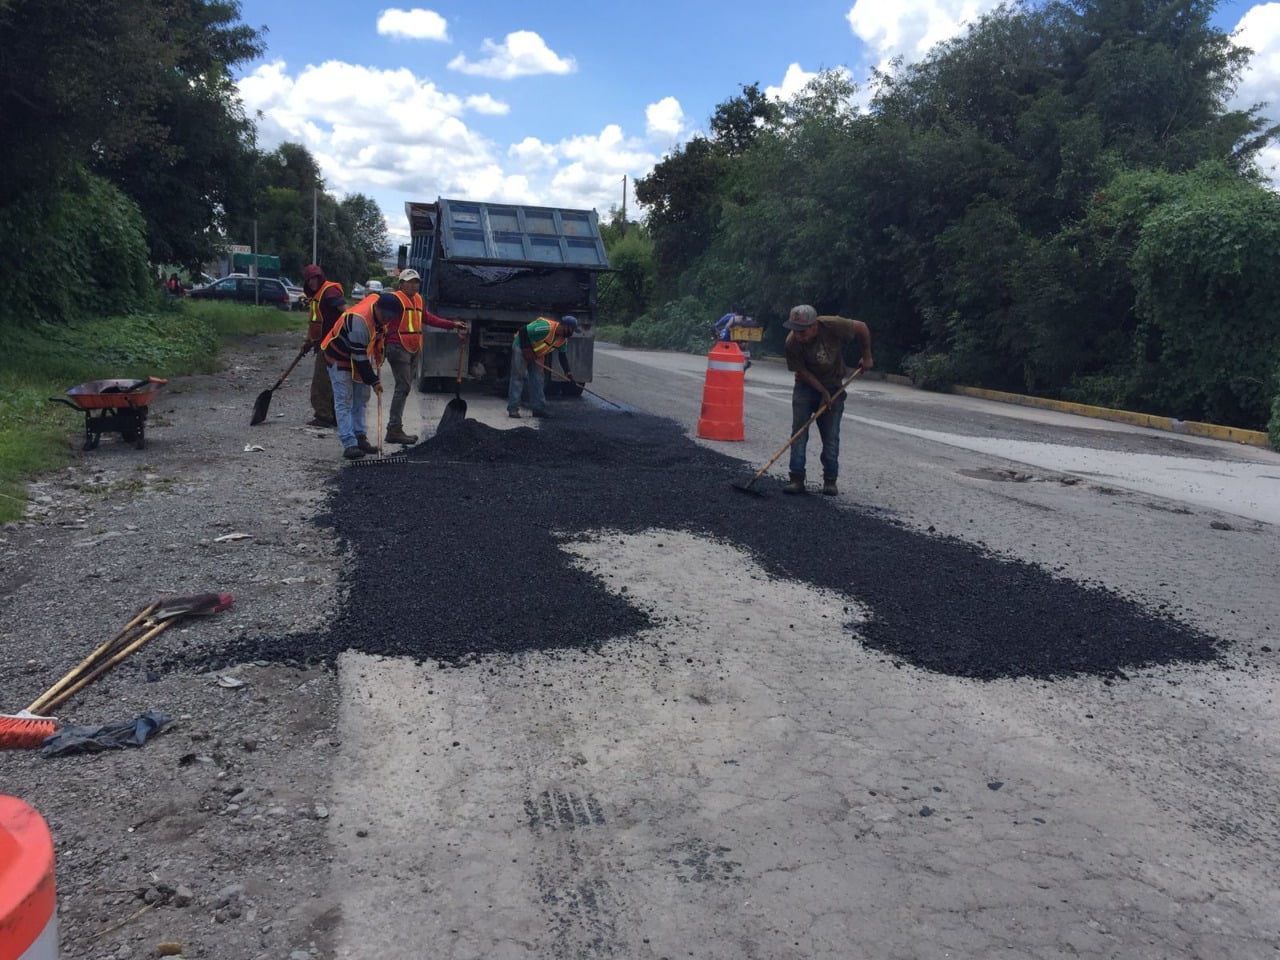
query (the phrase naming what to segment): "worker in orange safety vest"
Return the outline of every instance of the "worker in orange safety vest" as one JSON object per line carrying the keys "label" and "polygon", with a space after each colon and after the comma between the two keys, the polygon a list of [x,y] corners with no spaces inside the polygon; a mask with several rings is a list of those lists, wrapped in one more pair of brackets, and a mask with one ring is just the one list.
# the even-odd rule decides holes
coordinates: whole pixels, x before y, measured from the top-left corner
{"label": "worker in orange safety vest", "polygon": [[379,450],[367,438],[365,409],[371,391],[381,396],[383,391],[377,371],[382,362],[385,343],[385,329],[390,323],[402,319],[403,303],[393,292],[371,294],[341,315],[321,341],[320,345],[332,387],[337,428],[345,459],[356,460]]}
{"label": "worker in orange safety vest", "polygon": [[327,364],[319,347],[324,334],[338,320],[346,306],[343,288],[340,284],[327,280],[322,267],[310,263],[303,270],[302,279],[305,302],[309,311],[308,331],[301,349],[316,351],[310,394],[310,400],[313,410],[313,418],[307,425],[319,427],[332,427],[336,425],[333,394]]}
{"label": "worker in orange safety vest", "polygon": [[461,337],[466,337],[467,326],[465,322],[438,317],[425,308],[420,291],[420,276],[415,270],[407,269],[400,273],[396,294],[404,309],[400,319],[389,323],[386,330],[386,359],[391,370],[395,386],[391,402],[385,439],[386,443],[413,444],[418,440],[417,435],[406,433],[403,427],[403,410],[417,376],[423,341],[422,324],[441,329],[456,330]]}

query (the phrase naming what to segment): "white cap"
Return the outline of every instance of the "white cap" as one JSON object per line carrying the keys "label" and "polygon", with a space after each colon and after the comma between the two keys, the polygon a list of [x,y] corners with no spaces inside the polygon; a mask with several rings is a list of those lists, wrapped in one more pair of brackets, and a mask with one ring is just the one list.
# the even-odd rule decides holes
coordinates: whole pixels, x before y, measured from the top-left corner
{"label": "white cap", "polygon": [[414,269],[405,269],[399,275],[399,281],[403,283],[418,280],[420,281],[420,275]]}

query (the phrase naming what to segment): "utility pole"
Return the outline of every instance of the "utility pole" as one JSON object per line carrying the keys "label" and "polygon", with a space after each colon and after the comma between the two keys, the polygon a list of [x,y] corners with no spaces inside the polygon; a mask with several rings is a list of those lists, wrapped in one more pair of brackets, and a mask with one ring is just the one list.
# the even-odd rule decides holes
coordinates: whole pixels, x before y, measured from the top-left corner
{"label": "utility pole", "polygon": [[623,189],[622,192],[622,222],[624,231],[625,231],[626,219],[627,195],[627,176],[625,173],[622,180]]}
{"label": "utility pole", "polygon": [[318,189],[313,185],[313,238],[312,257],[311,262],[318,264],[317,253],[317,197]]}
{"label": "utility pole", "polygon": [[250,271],[250,275],[253,280],[255,288],[255,306],[260,306],[260,283],[258,279],[258,222],[256,218],[253,221],[253,263]]}

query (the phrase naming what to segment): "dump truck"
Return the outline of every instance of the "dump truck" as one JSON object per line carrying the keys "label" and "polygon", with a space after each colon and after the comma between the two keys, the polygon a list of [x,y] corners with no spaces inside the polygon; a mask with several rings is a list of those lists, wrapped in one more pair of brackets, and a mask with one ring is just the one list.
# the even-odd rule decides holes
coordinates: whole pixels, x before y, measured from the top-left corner
{"label": "dump truck", "polygon": [[496,391],[504,391],[509,372],[511,344],[518,328],[544,315],[555,319],[571,314],[579,320],[580,332],[568,341],[568,360],[577,385],[563,382],[547,373],[550,392],[581,396],[581,386],[592,379],[597,276],[610,269],[595,210],[477,202],[439,198],[434,202],[406,202],[410,236],[405,265],[421,274],[421,290],[427,309],[439,316],[467,321],[471,331],[461,350],[456,334],[425,326],[419,386],[422,391],[453,390],[460,368],[463,379],[482,382]]}

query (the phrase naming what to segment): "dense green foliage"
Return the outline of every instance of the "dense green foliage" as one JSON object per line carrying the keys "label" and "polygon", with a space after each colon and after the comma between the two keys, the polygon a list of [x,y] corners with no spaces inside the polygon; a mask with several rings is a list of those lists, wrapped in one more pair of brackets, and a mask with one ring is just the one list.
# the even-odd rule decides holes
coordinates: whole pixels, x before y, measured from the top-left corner
{"label": "dense green foliage", "polygon": [[244,175],[252,161],[252,129],[237,100],[229,68],[258,54],[263,49],[257,32],[238,22],[239,4],[228,0],[9,0],[0,6],[0,83],[6,134],[0,142],[0,208],[33,191],[49,191],[84,167],[118,184],[138,204],[147,227],[146,239],[153,262],[199,263],[213,254],[219,218],[251,207],[252,181]]}
{"label": "dense green foliage", "polygon": [[967,383],[1261,428],[1270,417],[1280,356],[1280,284],[1275,195],[1260,183],[1252,158],[1276,134],[1253,112],[1226,107],[1248,54],[1210,24],[1214,0],[1074,0],[1014,3],[978,20],[964,35],[938,46],[923,61],[877,75],[868,110],[857,109],[857,92],[840,71],[821,75],[798,99],[767,109],[752,86],[717,109],[709,136],[685,143],[637,184],[637,197],[648,210],[655,284],[626,335],[636,342],[673,344],[699,329],[704,350],[715,318],[734,301],[771,324],[765,346],[779,344],[778,322],[795,302],[864,319],[872,326],[880,368],[907,371],[935,387]]}
{"label": "dense green foliage", "polygon": [[326,192],[315,161],[302,145],[286,144],[268,154],[255,149],[253,124],[244,114],[230,71],[264,49],[259,33],[240,22],[236,0],[0,0],[0,115],[5,119],[5,137],[0,139],[0,287],[6,290],[0,325],[66,321],[152,309],[158,269],[179,265],[193,276],[207,266],[215,272],[228,243],[253,244],[256,225],[258,251],[280,256],[285,275],[296,279],[311,260],[315,222],[318,256],[332,275],[348,285],[383,272],[379,261],[389,247],[385,223],[375,202],[360,194],[337,199]]}
{"label": "dense green foliage", "polygon": [[4,314],[26,323],[60,320],[70,316],[127,312],[152,298],[143,221],[136,205],[115,186],[95,175],[69,169],[60,190],[33,190],[23,197],[0,207],[0,274],[5,290]]}

